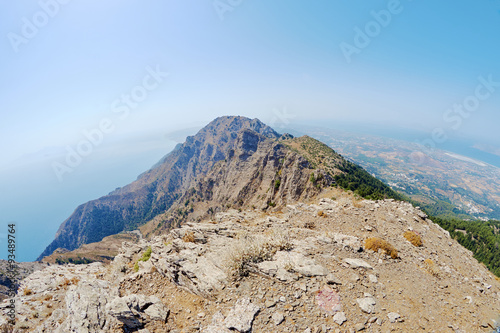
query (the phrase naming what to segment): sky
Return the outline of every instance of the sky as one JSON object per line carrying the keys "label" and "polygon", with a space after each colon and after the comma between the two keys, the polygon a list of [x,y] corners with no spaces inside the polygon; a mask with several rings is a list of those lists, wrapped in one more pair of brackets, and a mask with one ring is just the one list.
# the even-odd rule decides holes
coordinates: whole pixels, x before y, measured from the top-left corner
{"label": "sky", "polygon": [[[288,0],[151,0],[147,1],[117,0],[100,1],[94,0],[0,1],[0,138],[2,154],[0,161],[0,205],[2,225],[15,221],[19,230],[19,258],[32,261],[52,239],[59,225],[81,203],[108,193],[116,187],[125,185],[156,162],[176,144],[169,133],[188,128],[200,127],[220,115],[241,115],[258,118],[273,127],[310,120],[346,123],[415,132],[422,143],[439,147],[449,140],[465,140],[490,151],[500,151],[500,139],[497,128],[500,123],[500,0],[460,1],[402,0],[379,1],[325,0],[308,1]],[[0,242],[6,241],[7,226],[0,233]],[[0,248],[0,259],[8,254]]]}

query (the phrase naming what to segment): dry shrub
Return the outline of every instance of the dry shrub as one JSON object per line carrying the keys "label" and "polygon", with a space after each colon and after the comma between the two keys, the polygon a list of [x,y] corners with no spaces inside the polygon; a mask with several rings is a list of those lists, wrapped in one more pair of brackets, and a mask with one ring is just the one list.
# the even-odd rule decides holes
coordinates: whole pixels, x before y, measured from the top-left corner
{"label": "dry shrub", "polygon": [[190,231],[188,232],[186,232],[184,236],[183,235],[182,239],[184,242],[189,242],[194,243],[195,241],[195,237],[194,232]]}
{"label": "dry shrub", "polygon": [[325,212],[321,210],[321,211],[318,212],[318,216],[320,217],[324,217],[324,218],[328,217],[326,213]]}
{"label": "dry shrub", "polygon": [[413,245],[417,247],[419,247],[423,246],[423,243],[420,235],[417,233],[413,231],[406,231],[403,236]]}
{"label": "dry shrub", "polygon": [[33,291],[31,289],[27,288],[25,288],[23,292],[23,295],[28,296],[33,294]]}
{"label": "dry shrub", "polygon": [[70,282],[75,285],[81,280],[77,277],[72,277],[74,278],[70,279]]}
{"label": "dry shrub", "polygon": [[48,301],[52,299],[52,295],[49,295],[45,296],[43,300]]}
{"label": "dry shrub", "polygon": [[247,233],[240,235],[239,242],[232,247],[228,253],[225,262],[225,266],[229,276],[233,279],[238,279],[249,274],[251,264],[258,263],[267,260],[271,260],[274,255],[277,251],[286,251],[291,250],[293,246],[287,231],[276,229],[272,229],[265,235],[254,235]]}
{"label": "dry shrub", "polygon": [[65,286],[69,286],[71,282],[70,281],[69,279],[65,278],[62,284],[60,285]]}
{"label": "dry shrub", "polygon": [[376,252],[380,249],[381,250],[387,255],[389,255],[394,259],[398,258],[398,252],[391,244],[384,240],[377,237],[372,237],[365,240],[365,249],[370,250],[372,250]]}
{"label": "dry shrub", "polygon": [[424,262],[424,266],[427,271],[432,275],[436,277],[440,276],[439,275],[439,269],[432,259],[425,259]]}

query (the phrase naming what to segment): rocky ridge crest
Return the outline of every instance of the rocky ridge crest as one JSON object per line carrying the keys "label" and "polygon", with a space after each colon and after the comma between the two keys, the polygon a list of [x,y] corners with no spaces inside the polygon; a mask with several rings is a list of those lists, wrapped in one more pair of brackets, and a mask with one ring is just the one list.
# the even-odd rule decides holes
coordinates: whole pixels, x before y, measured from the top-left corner
{"label": "rocky ridge crest", "polygon": [[[375,201],[359,200],[340,190],[322,191],[321,197],[307,203],[289,204],[279,212],[267,213],[257,209],[236,210],[229,209],[201,222],[192,221],[167,233],[134,243],[124,243],[121,251],[109,265],[101,264],[52,266],[32,274],[22,282],[16,300],[18,307],[16,330],[27,329],[34,332],[209,332],[383,332],[391,331],[408,332],[490,332],[497,322],[500,306],[500,283],[444,230],[429,220],[425,214],[407,203],[390,200]],[[391,244],[399,252],[396,257],[366,249],[365,241],[376,236]],[[409,230],[421,236],[424,246],[415,246],[403,236]],[[5,313],[7,302],[0,306]]]}

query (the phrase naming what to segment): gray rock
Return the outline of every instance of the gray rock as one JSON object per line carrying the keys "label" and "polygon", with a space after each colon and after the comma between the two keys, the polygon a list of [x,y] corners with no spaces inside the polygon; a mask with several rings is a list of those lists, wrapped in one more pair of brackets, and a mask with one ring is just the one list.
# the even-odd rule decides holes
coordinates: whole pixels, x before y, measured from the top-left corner
{"label": "gray rock", "polygon": [[232,333],[232,331],[227,328],[226,327],[224,323],[224,317],[221,312],[216,312],[213,316],[211,325],[208,326],[202,329],[201,330],[202,333]]}
{"label": "gray rock", "polygon": [[138,312],[131,310],[128,303],[126,299],[118,297],[111,302],[106,308],[108,314],[114,317],[124,324],[127,327],[132,328],[136,328],[141,326],[142,324],[140,320],[140,316]]}
{"label": "gray rock", "polygon": [[395,323],[400,317],[399,313],[391,312],[387,314],[387,316],[389,320],[391,323]]}
{"label": "gray rock", "polygon": [[340,280],[337,276],[332,273],[330,273],[326,276],[326,280],[327,284],[333,284],[340,285],[342,284]]}
{"label": "gray rock", "polygon": [[371,297],[364,297],[366,298],[356,299],[356,300],[358,304],[362,311],[369,314],[374,312],[376,303],[375,299]]}
{"label": "gray rock", "polygon": [[368,277],[370,282],[374,283],[378,283],[378,280],[376,276],[372,274],[368,274],[370,275]]}
{"label": "gray rock", "polygon": [[347,319],[344,312],[337,312],[333,317],[333,321],[339,325],[340,327],[345,321],[346,323]]}
{"label": "gray rock", "polygon": [[284,316],[282,312],[275,312],[274,314],[273,312],[272,319],[276,326],[277,325],[281,324],[284,320]]}
{"label": "gray rock", "polygon": [[374,268],[365,261],[361,259],[349,258],[347,258],[343,260],[345,262],[351,266],[351,268],[359,268],[372,269]]}
{"label": "gray rock", "polygon": [[247,298],[242,298],[237,301],[235,305],[230,311],[224,322],[226,328],[230,329],[234,329],[240,332],[248,332],[251,330],[253,321],[255,316],[260,310],[258,306],[254,304]]}
{"label": "gray rock", "polygon": [[109,300],[109,283],[101,280],[95,280],[91,282],[87,281],[81,281],[77,286],[71,286],[66,294],[65,300],[66,304],[66,310],[68,314],[67,323],[68,331],[87,332],[94,332],[103,330],[106,320],[106,316],[104,309]]}
{"label": "gray rock", "polygon": [[361,331],[365,329],[365,325],[362,323],[357,323],[359,324],[355,324],[354,329],[357,331]]}

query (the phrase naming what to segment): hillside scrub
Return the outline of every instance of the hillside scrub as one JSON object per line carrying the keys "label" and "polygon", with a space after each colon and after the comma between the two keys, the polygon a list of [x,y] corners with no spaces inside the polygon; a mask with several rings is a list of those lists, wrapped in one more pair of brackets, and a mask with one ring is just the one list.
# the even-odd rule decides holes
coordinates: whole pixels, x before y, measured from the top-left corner
{"label": "hillside scrub", "polygon": [[433,221],[449,232],[451,237],[458,241],[461,245],[472,252],[478,261],[484,263],[489,270],[495,275],[500,277],[500,221],[496,221],[492,220],[487,222],[481,221],[469,221],[453,219],[445,219],[434,217],[430,217]]}
{"label": "hillside scrub", "polygon": [[379,249],[383,251],[386,255],[389,255],[394,259],[398,258],[398,252],[391,244],[384,240],[380,238],[376,237],[372,237],[365,240],[365,249],[367,250],[371,250],[377,253]]}
{"label": "hillside scrub", "polygon": [[403,236],[413,245],[417,247],[419,247],[423,246],[423,243],[420,235],[414,231],[406,231]]}

